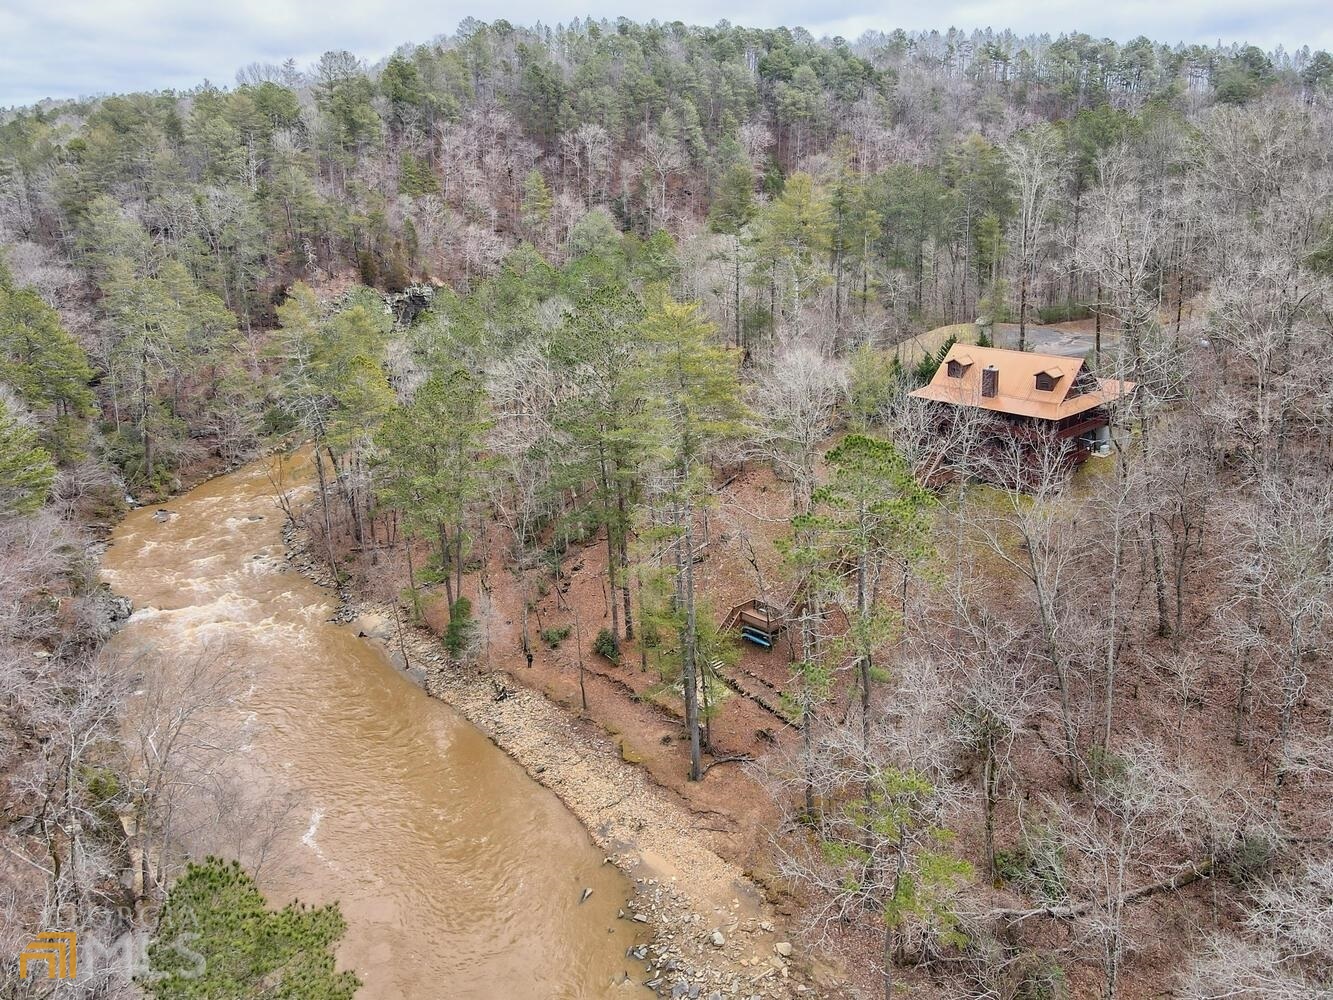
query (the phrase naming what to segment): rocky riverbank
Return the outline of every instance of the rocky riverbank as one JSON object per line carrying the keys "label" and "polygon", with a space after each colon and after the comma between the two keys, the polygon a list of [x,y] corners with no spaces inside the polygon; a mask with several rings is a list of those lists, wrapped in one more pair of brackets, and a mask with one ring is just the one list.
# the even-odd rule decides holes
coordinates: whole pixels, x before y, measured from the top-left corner
{"label": "rocky riverbank", "polygon": [[[703,845],[697,831],[704,822],[624,759],[616,742],[539,693],[516,683],[506,674],[451,664],[438,639],[427,630],[404,624],[400,635],[393,607],[358,600],[351,592],[340,587],[334,621],[355,624],[368,637],[379,641],[432,695],[448,702],[538,781],[556,793],[615,864],[633,880],[636,890],[621,918],[646,925],[654,936],[627,956],[644,964],[643,982],[660,996],[693,1000],[838,996],[813,983],[810,964],[804,962],[762,894],[741,870]],[[304,532],[290,525],[284,531],[288,564],[325,587],[333,585],[326,566],[311,553]]]}

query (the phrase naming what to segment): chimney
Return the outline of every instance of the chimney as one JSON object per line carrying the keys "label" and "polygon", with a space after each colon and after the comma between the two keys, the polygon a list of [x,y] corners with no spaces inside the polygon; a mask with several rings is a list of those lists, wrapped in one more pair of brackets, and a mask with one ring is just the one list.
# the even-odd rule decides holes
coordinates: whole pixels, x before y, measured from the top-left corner
{"label": "chimney", "polygon": [[998,368],[992,364],[987,366],[982,370],[981,387],[981,395],[988,398],[995,397],[998,391],[998,377],[999,373]]}

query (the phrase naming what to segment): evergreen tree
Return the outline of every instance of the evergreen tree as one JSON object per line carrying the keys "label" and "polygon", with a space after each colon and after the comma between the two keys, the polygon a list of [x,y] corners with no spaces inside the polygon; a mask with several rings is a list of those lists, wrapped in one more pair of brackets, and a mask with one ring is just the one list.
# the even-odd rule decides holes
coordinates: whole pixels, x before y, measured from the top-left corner
{"label": "evergreen tree", "polygon": [[469,522],[478,503],[487,495],[487,479],[492,464],[483,456],[484,436],[492,423],[486,413],[484,387],[464,371],[432,376],[418,388],[410,403],[391,412],[374,438],[382,456],[377,474],[379,498],[399,513],[405,530],[414,535],[434,534],[452,622],[457,600],[462,597],[462,578],[469,538]]}
{"label": "evergreen tree", "polygon": [[694,570],[695,515],[710,491],[706,460],[713,449],[744,434],[748,411],[740,396],[737,352],[716,345],[713,325],[698,316],[698,303],[681,304],[655,289],[641,328],[641,340],[648,353],[639,370],[639,393],[653,402],[645,417],[652,423],[647,432],[671,477],[668,495],[676,564],[675,603],[682,613],[680,654],[690,752],[690,779],[702,778],[699,698],[701,678]]}
{"label": "evergreen tree", "polygon": [[611,633],[619,639],[621,612],[624,616],[624,638],[633,638],[630,588],[628,578],[628,536],[645,449],[641,392],[642,350],[635,342],[636,325],[642,314],[642,304],[616,279],[598,278],[598,284],[579,298],[574,311],[547,347],[553,366],[570,371],[573,391],[558,408],[554,419],[559,430],[569,435],[574,447],[563,474],[569,482],[593,482],[599,521],[607,532],[608,581],[613,597],[619,587],[622,601],[611,600]]}
{"label": "evergreen tree", "polygon": [[537,243],[549,221],[553,202],[551,194],[540,171],[534,168],[525,176],[523,186],[522,219],[525,233],[529,241]]}
{"label": "evergreen tree", "polygon": [[270,910],[253,879],[235,862],[228,863],[212,857],[190,865],[168,892],[148,954],[149,970],[141,985],[154,1000],[212,1000],[216,998],[272,998],[276,1000],[351,1000],[361,984],[354,972],[336,970],[335,949],[347,926],[336,904],[312,910],[295,902],[277,911]]}
{"label": "evergreen tree", "polygon": [[725,173],[709,214],[710,228],[715,232],[730,236],[732,245],[734,345],[737,349],[743,348],[741,296],[741,235],[755,214],[753,191],[754,183],[753,172],[747,163],[741,162],[732,165]]}
{"label": "evergreen tree", "polygon": [[40,508],[48,496],[55,477],[55,470],[50,454],[41,447],[36,433],[20,421],[6,402],[4,396],[0,394],[0,519],[30,513]]}
{"label": "evergreen tree", "polygon": [[14,288],[5,269],[0,264],[0,378],[20,394],[27,405],[37,411],[52,410],[58,416],[88,414],[94,401],[89,385],[92,373],[86,354],[78,343],[65,331],[56,312],[47,305],[34,290]]}
{"label": "evergreen tree", "polygon": [[760,212],[755,222],[754,247],[756,261],[755,278],[768,286],[770,323],[777,323],[779,287],[784,290],[782,306],[796,324],[795,333],[799,336],[802,303],[830,280],[824,266],[831,239],[831,217],[827,200],[808,174],[798,172],[789,177],[781,194]]}
{"label": "evergreen tree", "polygon": [[871,685],[875,677],[874,656],[898,634],[902,618],[876,602],[882,574],[892,560],[903,567],[903,604],[906,608],[907,569],[926,555],[931,497],[916,481],[901,454],[889,441],[858,432],[845,437],[825,458],[830,470],[829,481],[815,490],[815,500],[823,509],[810,526],[822,533],[832,558],[852,564],[851,599],[848,614],[850,628],[843,641],[857,665],[864,739],[868,742],[871,722]]}

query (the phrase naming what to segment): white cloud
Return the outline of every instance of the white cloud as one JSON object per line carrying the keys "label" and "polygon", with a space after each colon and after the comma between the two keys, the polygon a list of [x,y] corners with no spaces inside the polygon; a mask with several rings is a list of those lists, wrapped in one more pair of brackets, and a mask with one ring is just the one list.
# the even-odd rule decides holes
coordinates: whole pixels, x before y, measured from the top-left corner
{"label": "white cloud", "polygon": [[[512,0],[467,8],[409,0],[362,4],[287,0],[0,0],[0,105],[128,90],[190,87],[206,79],[227,85],[239,67],[254,60],[279,61],[291,55],[304,65],[328,49],[345,48],[374,61],[405,42],[421,42],[451,30],[469,13],[491,21],[502,16],[518,24],[566,22],[576,16],[645,15],[604,0],[558,0],[554,3]],[[804,24],[816,34],[834,33],[853,38],[868,29],[1010,28],[1020,33],[1078,31],[1125,40],[1140,34],[1165,42],[1251,41],[1262,46],[1333,48],[1333,27],[1323,2],[1284,0],[1262,7],[1251,0],[1134,0],[1091,6],[1083,0],[954,0],[886,9],[862,0],[816,4],[805,0],[743,0],[721,8],[700,0],[684,0],[650,10],[657,19],[711,24],[724,17],[734,23],[768,27]]]}

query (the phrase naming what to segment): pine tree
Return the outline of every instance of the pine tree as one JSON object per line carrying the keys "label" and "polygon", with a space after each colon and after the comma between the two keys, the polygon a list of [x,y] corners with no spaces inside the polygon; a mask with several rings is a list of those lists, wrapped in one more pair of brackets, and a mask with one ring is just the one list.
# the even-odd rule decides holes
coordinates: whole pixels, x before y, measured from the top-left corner
{"label": "pine tree", "polygon": [[680,659],[691,758],[690,779],[702,778],[699,697],[701,676],[694,571],[694,523],[697,510],[706,500],[710,488],[707,459],[715,448],[744,434],[748,411],[740,396],[738,352],[717,345],[714,326],[698,316],[698,303],[678,304],[660,290],[651,290],[649,308],[641,327],[641,341],[648,352],[639,371],[640,394],[652,402],[645,414],[646,431],[670,476],[669,502],[676,560],[676,605],[683,612]]}
{"label": "pine tree", "polygon": [[55,470],[50,454],[41,447],[36,433],[21,422],[11,411],[4,398],[0,394],[0,519],[30,513],[40,508],[48,496],[55,477]]}
{"label": "pine tree", "polygon": [[881,577],[891,560],[903,566],[903,605],[906,609],[907,568],[924,558],[928,546],[929,511],[934,499],[916,481],[902,456],[890,442],[867,434],[850,434],[825,456],[831,478],[815,491],[815,502],[823,509],[810,525],[822,533],[833,560],[851,562],[852,571],[849,630],[844,642],[857,664],[864,738],[868,743],[871,720],[871,685],[875,675],[873,656],[899,633],[900,617],[875,602]]}
{"label": "pine tree", "polygon": [[[766,206],[755,220],[753,241],[756,263],[754,278],[768,286],[770,323],[776,324],[780,308],[789,314],[799,330],[802,303],[830,280],[824,265],[831,244],[832,228],[829,203],[808,173],[796,172],[788,179],[780,195]],[[784,302],[778,303],[779,286],[785,289]]]}
{"label": "pine tree", "polygon": [[523,184],[522,219],[525,235],[530,242],[538,243],[543,232],[549,221],[553,203],[552,195],[540,171],[534,168],[525,176]]}
{"label": "pine tree", "polygon": [[598,275],[598,284],[578,298],[574,312],[547,347],[554,365],[570,371],[573,391],[556,411],[556,428],[569,435],[574,447],[563,473],[568,482],[592,482],[599,521],[607,532],[608,582],[613,598],[619,588],[622,601],[611,600],[611,633],[619,639],[622,611],[625,639],[633,638],[631,598],[628,576],[628,539],[645,447],[641,413],[640,381],[642,349],[634,343],[636,325],[642,314],[642,304],[617,280]]}
{"label": "pine tree", "polygon": [[743,349],[741,297],[741,235],[755,214],[753,172],[748,163],[741,162],[732,165],[725,174],[709,215],[710,228],[715,232],[730,236],[732,244],[734,347]]}
{"label": "pine tree", "polygon": [[476,505],[486,496],[486,480],[491,464],[483,457],[484,435],[492,424],[486,413],[484,387],[464,371],[433,376],[417,389],[410,403],[392,412],[374,438],[382,456],[377,472],[378,494],[383,502],[400,513],[405,529],[412,534],[433,533],[438,543],[440,564],[452,621],[457,600],[462,597],[462,577],[468,542],[468,523]]}
{"label": "pine tree", "polygon": [[91,413],[95,401],[89,384],[93,376],[85,351],[63,327],[56,312],[32,289],[15,289],[0,260],[0,381],[12,387],[41,422],[43,443],[60,462],[72,462],[82,457],[86,430],[82,420]]}
{"label": "pine tree", "polygon": [[56,312],[46,304],[33,289],[15,289],[0,265],[0,379],[12,386],[35,411],[53,410],[57,416],[86,414],[92,408],[93,396],[88,386],[92,373],[85,352],[63,327]]}
{"label": "pine tree", "polygon": [[253,879],[237,864],[210,857],[201,863],[191,863],[169,891],[148,951],[149,970],[140,983],[153,1000],[202,1000],[225,997],[263,997],[275,1000],[351,1000],[361,984],[354,972],[336,970],[335,948],[347,929],[337,904],[311,909],[295,902],[277,911],[270,910]]}
{"label": "pine tree", "polygon": [[877,748],[868,752],[839,739],[837,732],[818,749],[823,758],[818,771],[826,779],[819,791],[828,804],[813,820],[810,838],[784,850],[782,865],[789,874],[827,894],[840,913],[864,913],[878,923],[882,934],[881,969],[884,1000],[895,1000],[893,968],[899,962],[898,947],[913,926],[936,947],[955,947],[967,941],[952,900],[972,874],[972,865],[949,852],[955,835],[940,823],[941,794],[924,774],[887,764]]}

